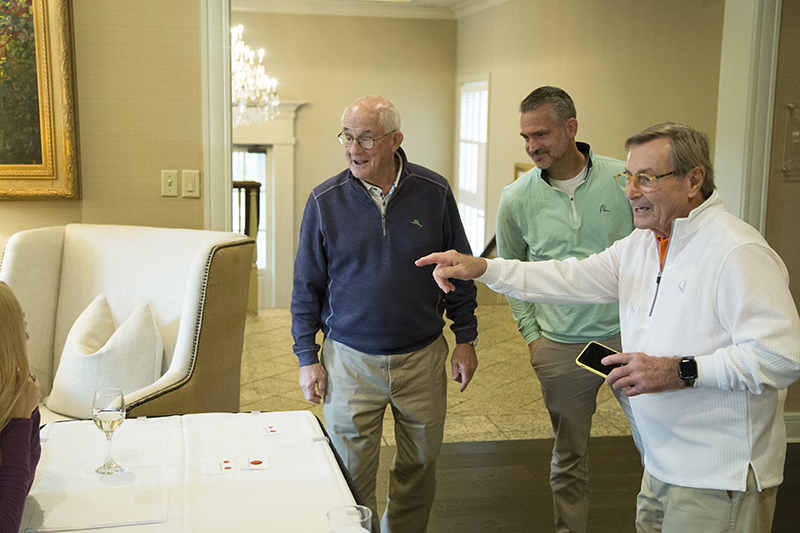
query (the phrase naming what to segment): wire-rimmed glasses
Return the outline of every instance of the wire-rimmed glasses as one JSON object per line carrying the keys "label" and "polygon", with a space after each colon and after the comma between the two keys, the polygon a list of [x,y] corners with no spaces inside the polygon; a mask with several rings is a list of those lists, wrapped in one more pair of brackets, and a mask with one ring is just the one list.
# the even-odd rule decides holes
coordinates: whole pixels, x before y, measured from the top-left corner
{"label": "wire-rimmed glasses", "polygon": [[379,137],[373,138],[374,137],[365,136],[355,137],[347,132],[343,131],[338,135],[338,139],[341,144],[346,147],[352,146],[353,142],[356,140],[363,150],[369,150],[373,148],[375,142],[397,131],[398,130],[393,130]]}

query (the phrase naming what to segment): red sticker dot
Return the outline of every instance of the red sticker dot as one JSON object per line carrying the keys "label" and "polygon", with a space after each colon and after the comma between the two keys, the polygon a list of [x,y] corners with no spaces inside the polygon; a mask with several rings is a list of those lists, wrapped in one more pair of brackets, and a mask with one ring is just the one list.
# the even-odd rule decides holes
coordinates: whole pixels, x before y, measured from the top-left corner
{"label": "red sticker dot", "polygon": [[262,461],[258,460],[254,460],[249,463],[252,465],[261,465],[262,463]]}

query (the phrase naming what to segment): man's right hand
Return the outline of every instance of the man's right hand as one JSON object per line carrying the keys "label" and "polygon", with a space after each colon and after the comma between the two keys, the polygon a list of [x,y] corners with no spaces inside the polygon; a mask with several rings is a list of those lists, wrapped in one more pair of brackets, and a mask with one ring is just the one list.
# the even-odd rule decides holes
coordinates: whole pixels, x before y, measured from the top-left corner
{"label": "man's right hand", "polygon": [[484,258],[461,254],[452,249],[446,252],[432,253],[415,261],[416,266],[420,267],[433,264],[435,265],[433,272],[434,279],[444,293],[448,293],[455,290],[455,286],[448,280],[451,278],[462,280],[472,280],[484,274],[487,269],[487,262]]}
{"label": "man's right hand", "polygon": [[304,393],[305,399],[316,404],[320,404],[320,402],[327,393],[327,374],[320,363],[300,367],[299,376],[299,384]]}
{"label": "man's right hand", "polygon": [[540,337],[528,343],[529,355],[532,357],[538,343],[541,338],[542,337]]}

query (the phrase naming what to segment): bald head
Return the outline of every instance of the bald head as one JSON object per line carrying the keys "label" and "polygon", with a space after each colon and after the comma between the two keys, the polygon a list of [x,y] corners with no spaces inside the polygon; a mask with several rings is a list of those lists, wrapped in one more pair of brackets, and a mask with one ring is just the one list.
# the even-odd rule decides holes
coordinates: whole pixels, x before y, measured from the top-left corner
{"label": "bald head", "polygon": [[389,99],[378,96],[366,96],[356,100],[345,109],[342,118],[343,125],[347,118],[355,114],[362,116],[374,116],[384,129],[383,133],[400,130],[400,116],[395,106]]}

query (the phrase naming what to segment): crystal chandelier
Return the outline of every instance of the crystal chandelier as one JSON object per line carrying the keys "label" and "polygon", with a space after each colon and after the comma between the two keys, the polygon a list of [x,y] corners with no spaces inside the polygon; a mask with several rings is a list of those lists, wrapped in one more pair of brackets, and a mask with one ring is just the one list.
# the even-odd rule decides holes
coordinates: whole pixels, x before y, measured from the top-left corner
{"label": "crystal chandelier", "polygon": [[231,52],[233,121],[234,125],[251,124],[265,122],[275,117],[279,112],[279,100],[277,92],[277,80],[266,75],[263,63],[264,49],[259,49],[258,54],[258,65],[254,64],[254,52],[242,41],[243,25],[238,25],[231,30]]}

